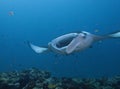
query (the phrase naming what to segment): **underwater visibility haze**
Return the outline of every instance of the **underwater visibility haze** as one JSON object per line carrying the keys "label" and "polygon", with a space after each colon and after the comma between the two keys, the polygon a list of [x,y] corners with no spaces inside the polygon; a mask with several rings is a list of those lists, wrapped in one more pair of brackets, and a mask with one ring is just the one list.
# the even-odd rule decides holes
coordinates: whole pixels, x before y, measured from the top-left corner
{"label": "underwater visibility haze", "polygon": [[28,41],[33,43],[39,46],[47,47],[48,42],[62,35],[70,33],[78,33],[82,31],[90,32],[91,34],[100,35],[105,35],[113,32],[120,31],[120,9],[119,0],[28,0],[0,0],[0,72],[19,70],[27,69],[33,67],[51,72],[53,76],[64,77],[62,76],[69,77],[98,77],[107,76],[107,77],[119,75],[120,73],[120,38],[104,40],[105,41],[100,41],[92,45],[87,49],[83,51],[71,54],[72,55],[59,55],[53,52],[40,54],[36,54],[28,45]]}

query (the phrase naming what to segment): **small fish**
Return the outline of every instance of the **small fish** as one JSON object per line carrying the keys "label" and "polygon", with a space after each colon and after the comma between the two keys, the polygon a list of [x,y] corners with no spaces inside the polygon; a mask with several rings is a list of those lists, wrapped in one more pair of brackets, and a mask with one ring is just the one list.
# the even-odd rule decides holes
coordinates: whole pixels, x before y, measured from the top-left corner
{"label": "small fish", "polygon": [[9,11],[8,15],[9,13],[9,16],[14,16],[14,11]]}
{"label": "small fish", "polygon": [[95,31],[96,33],[99,32],[99,29],[95,29],[94,33]]}
{"label": "small fish", "polygon": [[120,38],[120,31],[117,31],[117,32],[106,35],[100,35],[102,36],[95,35],[85,31],[81,31],[80,33],[69,33],[61,36],[54,39],[50,42],[49,42],[47,47],[40,47],[33,44],[29,42],[28,43],[29,47],[32,48],[33,51],[40,54],[40,53],[47,52],[51,51],[59,54],[67,54],[67,55],[72,53],[79,52],[80,52],[90,47],[91,47],[92,44],[96,42],[99,42],[105,39],[116,38]]}

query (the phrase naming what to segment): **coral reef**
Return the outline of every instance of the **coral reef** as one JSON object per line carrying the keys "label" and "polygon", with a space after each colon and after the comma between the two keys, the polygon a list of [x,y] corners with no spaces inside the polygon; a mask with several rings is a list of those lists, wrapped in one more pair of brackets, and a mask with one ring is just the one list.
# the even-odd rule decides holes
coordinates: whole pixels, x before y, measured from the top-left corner
{"label": "coral reef", "polygon": [[7,72],[0,73],[0,89],[120,89],[120,76],[116,76],[112,78],[104,78],[106,77],[100,78],[71,78],[61,77],[63,78],[52,77],[50,72],[45,71],[41,71],[41,70],[35,68],[31,68],[31,69],[21,71]]}

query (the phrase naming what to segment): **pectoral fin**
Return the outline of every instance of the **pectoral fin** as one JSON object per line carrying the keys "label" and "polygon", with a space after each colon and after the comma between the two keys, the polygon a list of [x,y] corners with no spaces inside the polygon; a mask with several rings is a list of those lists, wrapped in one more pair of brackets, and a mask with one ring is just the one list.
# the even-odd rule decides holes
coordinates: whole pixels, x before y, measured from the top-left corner
{"label": "pectoral fin", "polygon": [[48,48],[40,47],[33,44],[29,42],[28,43],[29,47],[35,52],[38,53],[42,53],[48,51]]}
{"label": "pectoral fin", "polygon": [[116,32],[115,32],[109,35],[109,37],[118,38],[120,37],[120,31]]}
{"label": "pectoral fin", "polygon": [[92,35],[94,36],[94,41],[98,41],[106,39],[115,38],[120,38],[120,31],[115,32],[111,33],[101,36]]}

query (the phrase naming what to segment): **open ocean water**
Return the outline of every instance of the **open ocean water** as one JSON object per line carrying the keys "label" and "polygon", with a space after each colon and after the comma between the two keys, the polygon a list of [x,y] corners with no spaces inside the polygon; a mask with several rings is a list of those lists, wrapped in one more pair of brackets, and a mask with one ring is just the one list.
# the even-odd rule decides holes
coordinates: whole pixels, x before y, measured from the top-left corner
{"label": "open ocean water", "polygon": [[17,70],[17,71],[34,67],[43,70],[51,72],[52,76],[63,77],[63,76],[68,77],[100,77],[105,76],[109,77],[119,75],[120,73],[120,39],[105,40],[101,42],[96,43],[89,48],[84,51],[76,53],[72,55],[64,56],[66,55],[57,55],[53,53],[49,53],[37,54],[30,49],[27,44],[27,40],[37,45],[42,46],[47,46],[48,42],[59,36],[72,32],[87,31],[91,33],[99,35],[103,35],[109,33],[120,30],[120,0],[0,0],[0,72],[8,72],[12,71]]}

